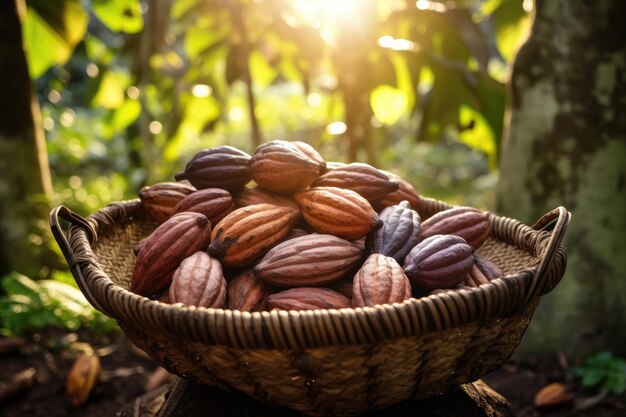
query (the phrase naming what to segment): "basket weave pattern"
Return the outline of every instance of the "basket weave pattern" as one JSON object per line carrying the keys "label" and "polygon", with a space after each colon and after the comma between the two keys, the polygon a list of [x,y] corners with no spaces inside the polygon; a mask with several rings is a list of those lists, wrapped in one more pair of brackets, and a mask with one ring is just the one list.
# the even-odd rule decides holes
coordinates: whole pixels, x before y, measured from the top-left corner
{"label": "basket weave pattern", "polygon": [[[291,312],[279,311],[256,313],[165,305],[128,292],[135,261],[133,247],[156,227],[145,215],[138,200],[110,205],[87,218],[98,237],[92,246],[84,228],[72,227],[69,232],[70,262],[77,266],[89,300],[99,309],[116,319],[132,341],[170,371],[205,383],[238,390],[262,401],[299,410],[308,415],[353,415],[385,407],[409,398],[423,398],[447,392],[464,383],[478,379],[510,357],[519,343],[538,304],[540,295],[551,290],[563,276],[566,262],[565,251],[558,243],[541,277],[536,276],[552,234],[526,226],[517,221],[489,214],[493,234],[478,252],[497,264],[507,276],[472,290],[453,291],[391,305],[354,309]],[[451,206],[435,200],[423,199],[419,212],[423,219]]]}

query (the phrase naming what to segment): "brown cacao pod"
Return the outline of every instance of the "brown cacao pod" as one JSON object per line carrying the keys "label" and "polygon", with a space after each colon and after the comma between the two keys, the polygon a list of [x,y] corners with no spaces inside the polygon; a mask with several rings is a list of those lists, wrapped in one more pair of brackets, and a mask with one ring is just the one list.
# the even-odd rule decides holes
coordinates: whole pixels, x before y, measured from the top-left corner
{"label": "brown cacao pod", "polygon": [[414,210],[418,209],[420,201],[420,197],[413,186],[410,183],[399,176],[384,170],[378,170],[387,175],[390,179],[398,182],[398,189],[386,195],[379,201],[375,205],[375,210],[380,211],[386,207],[392,206],[406,200]]}
{"label": "brown cacao pod", "polygon": [[199,251],[184,259],[174,273],[172,277],[172,282],[169,291],[169,297],[172,304],[177,303],[181,303],[185,305],[210,308],[224,308],[226,304],[226,281],[223,274],[220,262],[206,253]]}
{"label": "brown cacao pod", "polygon": [[489,235],[491,230],[489,219],[485,213],[477,209],[470,207],[456,207],[439,212],[422,222],[422,240],[434,235],[443,234],[448,234],[460,236],[471,246],[476,250],[485,242]]}
{"label": "brown cacao pod", "polygon": [[224,189],[214,188],[207,188],[195,192],[187,196],[174,207],[174,213],[186,212],[197,212],[203,214],[208,218],[212,225],[216,225],[220,221],[228,214],[235,209],[235,203],[230,193]]}
{"label": "brown cacao pod", "polygon": [[139,191],[138,195],[146,212],[151,218],[159,223],[163,223],[173,214],[175,206],[188,195],[197,190],[192,185],[179,182],[162,182],[153,185],[144,187]]}
{"label": "brown cacao pod", "polygon": [[463,238],[453,235],[434,235],[423,240],[411,250],[405,259],[404,266],[404,272],[414,286],[430,290],[441,288],[453,288],[465,280],[466,276],[474,262],[473,248],[467,244]]}
{"label": "brown cacao pod", "polygon": [[477,287],[483,284],[489,283],[489,282],[504,275],[499,267],[489,260],[481,256],[474,254],[474,264],[465,279],[465,285],[472,287]]}
{"label": "brown cacao pod", "polygon": [[247,270],[233,278],[227,285],[227,305],[230,310],[251,311],[264,311],[266,308],[266,298],[274,292],[273,288],[262,280],[254,276],[251,270]]}
{"label": "brown cacao pod", "polygon": [[332,309],[351,308],[351,303],[350,299],[334,291],[327,288],[309,287],[301,287],[299,288],[293,288],[268,296],[266,304],[268,310],[278,309],[283,310],[303,310]]}
{"label": "brown cacao pod", "polygon": [[164,290],[170,285],[173,273],[184,259],[198,251],[205,250],[209,243],[211,232],[211,226],[206,216],[199,213],[183,212],[172,216],[149,235],[141,245],[137,258],[131,282],[131,291],[144,296],[151,296]]}
{"label": "brown cacao pod", "polygon": [[258,204],[237,209],[229,214],[213,228],[210,245],[208,249],[209,253],[220,259],[225,266],[241,266],[249,264],[265,254],[268,250],[287,235],[299,217],[299,213],[294,209],[267,204]]}
{"label": "brown cacao pod", "polygon": [[401,267],[394,258],[379,254],[372,254],[366,260],[355,276],[353,282],[353,288],[352,305],[356,307],[375,306],[373,305],[398,303],[412,297],[411,286],[409,280],[404,273]]}
{"label": "brown cacao pod", "polygon": [[368,234],[367,241],[367,247],[370,253],[377,253],[394,258],[401,266],[404,262],[404,259],[411,249],[419,242],[421,233],[421,222],[419,214],[416,211],[412,210],[408,201],[403,201],[396,205],[385,208],[381,213],[379,217],[383,222],[383,227]]}
{"label": "brown cacao pod", "polygon": [[351,163],[351,164],[328,171],[319,177],[311,186],[314,187],[335,187],[352,190],[356,192],[367,200],[372,204],[384,197],[386,195],[397,190],[399,186],[398,181],[392,180],[386,175],[370,165],[363,163]]}
{"label": "brown cacao pod", "polygon": [[318,187],[295,194],[295,199],[306,222],[316,231],[320,233],[331,234],[349,240],[357,240],[364,236],[373,229],[377,229],[382,226],[382,222],[367,200],[354,191],[335,187]]}
{"label": "brown cacao pod", "polygon": [[234,195],[235,204],[238,208],[252,205],[265,203],[285,207],[289,207],[299,211],[299,206],[290,196],[273,193],[258,187],[253,187],[249,188],[245,188]]}
{"label": "brown cacao pod", "polygon": [[250,161],[250,171],[253,179],[259,187],[275,193],[292,193],[306,188],[317,179],[325,168],[325,164],[307,154],[291,142],[278,140],[259,145]]}
{"label": "brown cacao pod", "polygon": [[283,242],[271,249],[253,269],[254,275],[270,284],[281,287],[321,286],[340,279],[361,259],[362,251],[353,243],[335,236],[326,234],[310,234]]}
{"label": "brown cacao pod", "polygon": [[205,149],[197,153],[187,164],[183,171],[175,175],[176,180],[186,179],[198,189],[213,188],[220,188],[229,191],[236,191],[244,187],[251,179],[249,164],[250,156],[246,153],[238,149],[231,146],[218,146],[213,148]]}
{"label": "brown cacao pod", "polygon": [[289,141],[293,145],[302,153],[318,163],[321,167],[323,173],[326,169],[326,163],[322,156],[310,145],[308,143],[301,141]]}

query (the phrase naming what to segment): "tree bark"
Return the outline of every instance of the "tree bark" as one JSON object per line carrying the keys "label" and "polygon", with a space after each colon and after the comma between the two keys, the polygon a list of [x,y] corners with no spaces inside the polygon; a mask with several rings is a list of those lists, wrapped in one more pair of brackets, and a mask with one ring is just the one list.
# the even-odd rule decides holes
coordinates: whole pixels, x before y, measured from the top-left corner
{"label": "tree bark", "polygon": [[0,166],[3,170],[0,182],[0,276],[12,270],[17,270],[25,273],[36,274],[43,263],[42,259],[50,253],[46,248],[46,240],[50,235],[46,221],[52,196],[52,187],[43,132],[41,128],[39,108],[32,91],[22,37],[21,24],[24,8],[23,0],[0,1],[0,78],[2,85],[0,92]]}
{"label": "tree bark", "polygon": [[622,319],[626,306],[626,240],[624,236],[626,229],[626,41],[623,18],[626,14],[626,3],[622,0],[604,0],[593,2],[578,0],[537,0],[533,27],[530,37],[520,50],[513,66],[499,181],[496,196],[496,212],[531,223],[554,206],[563,205],[573,213],[572,220],[564,242],[568,252],[568,268],[563,280],[555,290],[544,298],[518,352],[561,350],[573,355],[584,355],[600,349],[609,349],[622,354],[626,353],[626,322]]}

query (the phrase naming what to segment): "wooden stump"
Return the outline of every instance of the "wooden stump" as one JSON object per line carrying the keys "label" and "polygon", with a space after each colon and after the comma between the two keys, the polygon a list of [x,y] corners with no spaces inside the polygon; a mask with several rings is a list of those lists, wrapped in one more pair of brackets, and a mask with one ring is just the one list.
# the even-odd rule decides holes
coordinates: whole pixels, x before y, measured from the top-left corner
{"label": "wooden stump", "polygon": [[[242,394],[229,392],[205,385],[200,385],[188,380],[178,378],[168,387],[155,390],[144,395],[125,407],[117,414],[121,417],[198,417],[203,416],[238,417],[298,417],[302,415],[297,411],[269,406]],[[506,399],[479,380],[473,383],[463,385],[456,391],[450,394],[422,400],[408,400],[389,408],[372,413],[363,414],[363,417],[406,417],[419,415],[421,417],[516,417]]]}

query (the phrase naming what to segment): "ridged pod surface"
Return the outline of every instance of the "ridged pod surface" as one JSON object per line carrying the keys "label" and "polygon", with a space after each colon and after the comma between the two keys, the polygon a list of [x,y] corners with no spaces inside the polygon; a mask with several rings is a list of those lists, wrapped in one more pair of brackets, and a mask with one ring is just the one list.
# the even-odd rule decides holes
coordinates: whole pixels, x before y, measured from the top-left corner
{"label": "ridged pod surface", "polygon": [[367,200],[354,191],[335,187],[316,187],[299,193],[294,197],[306,222],[316,231],[320,233],[331,234],[349,240],[357,240],[364,236],[372,230],[382,227],[382,222]]}
{"label": "ridged pod surface", "polygon": [[379,201],[375,205],[375,210],[380,211],[386,207],[392,206],[397,204],[404,200],[408,201],[411,206],[414,210],[418,209],[420,202],[420,198],[414,187],[409,182],[397,175],[383,170],[378,170],[388,176],[390,179],[398,182],[398,189],[386,195]]}
{"label": "ridged pod surface", "polygon": [[237,209],[228,215],[214,227],[211,237],[211,243],[208,249],[209,253],[220,259],[225,266],[240,266],[247,265],[263,255],[273,246],[287,235],[299,217],[299,213],[294,209],[267,204],[258,204]]}
{"label": "ridged pod surface", "polygon": [[286,195],[273,193],[258,187],[250,187],[242,190],[235,194],[234,198],[236,206],[239,208],[256,204],[260,204],[264,203],[277,205],[278,206],[289,207],[299,211],[298,205],[293,198]]}
{"label": "ridged pod surface", "polygon": [[179,182],[163,182],[141,188],[138,195],[148,216],[159,223],[165,222],[174,212],[174,207],[188,195],[189,195],[197,190],[190,184]]}
{"label": "ridged pod surface", "polygon": [[404,259],[411,249],[419,242],[421,234],[421,222],[419,214],[412,209],[408,201],[402,201],[397,205],[391,206],[384,209],[380,214],[379,218],[383,221],[383,225],[380,229],[370,232],[367,238],[367,246],[370,253],[377,253],[394,258],[401,266],[404,262]]}
{"label": "ridged pod surface", "polygon": [[321,286],[341,279],[361,259],[362,251],[354,244],[344,239],[329,234],[310,234],[286,241],[272,248],[253,269],[254,275],[275,286],[286,287]]}
{"label": "ridged pod surface", "polygon": [[254,276],[251,270],[247,270],[237,276],[227,283],[227,307],[232,310],[249,311],[264,311],[266,308],[266,298],[274,292],[273,288],[262,280]]}
{"label": "ridged pod surface", "polygon": [[174,215],[154,230],[142,243],[138,253],[132,278],[130,290],[140,295],[149,296],[157,294],[164,290],[170,285],[173,273],[184,259],[198,251],[205,250],[209,243],[211,232],[211,226],[206,216],[199,213],[185,212]]}
{"label": "ridged pod surface", "polygon": [[220,188],[230,191],[236,191],[244,187],[251,179],[249,164],[250,155],[234,147],[225,145],[202,150],[195,155],[187,164],[183,171],[175,175],[176,180],[186,179],[198,189],[213,188]]}
{"label": "ridged pod surface", "polygon": [[235,209],[235,203],[230,193],[224,189],[216,188],[207,188],[191,193],[178,203],[174,208],[174,213],[186,212],[197,212],[203,214],[208,218],[212,225],[216,225],[220,221],[228,214]]}
{"label": "ridged pod surface", "polygon": [[275,193],[292,193],[306,188],[318,178],[325,168],[325,163],[319,154],[313,158],[308,152],[303,152],[302,147],[287,141],[277,140],[259,145],[250,161],[250,171],[253,179],[259,187]]}
{"label": "ridged pod surface", "polygon": [[449,234],[459,236],[466,240],[467,243],[475,249],[479,249],[489,236],[491,229],[488,216],[483,212],[475,208],[469,207],[456,207],[439,212],[422,222],[422,239],[435,235],[444,234]]}
{"label": "ridged pod surface", "polygon": [[206,253],[199,251],[188,257],[183,260],[175,271],[172,277],[172,282],[169,291],[169,297],[170,303],[181,303],[185,305],[210,308],[224,308],[226,304],[226,283],[220,262]]}
{"label": "ridged pod surface", "polygon": [[409,280],[404,273],[401,267],[394,258],[378,254],[372,254],[366,260],[356,274],[353,280],[353,288],[352,303],[353,307],[361,307],[395,303],[403,301],[412,297],[411,286]]}
{"label": "ridged pod surface", "polygon": [[412,285],[424,289],[431,290],[441,288],[453,288],[463,282],[474,262],[473,248],[461,237],[453,235],[434,235],[423,240],[411,250],[405,259],[403,271],[410,280]]}
{"label": "ridged pod surface", "polygon": [[502,270],[492,262],[486,258],[475,254],[474,257],[474,264],[465,279],[465,285],[472,287],[477,287],[483,284],[489,283],[492,280],[503,276]]}
{"label": "ridged pod surface", "polygon": [[266,304],[268,310],[276,309],[285,310],[304,310],[333,309],[350,308],[352,303],[350,299],[334,291],[326,288],[305,287],[290,289],[268,296]]}
{"label": "ridged pod surface", "polygon": [[386,175],[370,165],[363,163],[352,163],[343,167],[339,167],[328,171],[319,177],[311,186],[314,187],[335,187],[352,190],[356,192],[367,200],[372,204],[379,200],[388,194],[397,190],[399,186],[397,181],[391,179]]}

